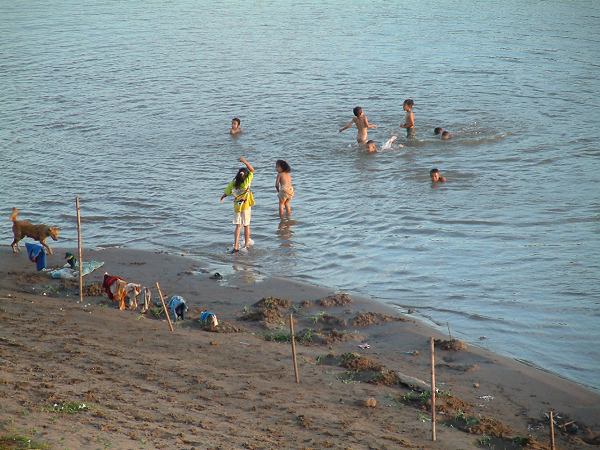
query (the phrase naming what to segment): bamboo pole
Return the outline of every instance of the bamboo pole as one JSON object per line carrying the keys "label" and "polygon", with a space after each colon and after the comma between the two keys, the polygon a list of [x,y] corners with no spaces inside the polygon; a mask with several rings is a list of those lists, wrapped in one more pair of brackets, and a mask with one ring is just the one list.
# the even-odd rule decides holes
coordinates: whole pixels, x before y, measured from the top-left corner
{"label": "bamboo pole", "polygon": [[163,295],[158,282],[156,282],[156,286],[162,303],[163,309],[165,313],[168,323],[171,332],[173,332],[174,331],[170,316],[165,303]]}
{"label": "bamboo pole", "polygon": [[80,204],[80,200],[79,196],[76,196],[76,206],[77,224],[78,246],[79,275],[79,302],[82,303],[83,301],[83,254],[81,228]]}
{"label": "bamboo pole", "polygon": [[432,434],[432,441],[436,441],[436,398],[435,375],[435,363],[434,342],[434,338],[430,337],[431,368],[431,412]]}
{"label": "bamboo pole", "polygon": [[296,383],[300,384],[299,374],[298,370],[297,359],[295,343],[295,338],[293,320],[293,315],[291,312],[289,317],[290,325],[291,341],[292,353],[293,363]]}
{"label": "bamboo pole", "polygon": [[549,411],[550,429],[550,436],[551,450],[556,450],[555,442],[554,427],[554,422],[553,411]]}

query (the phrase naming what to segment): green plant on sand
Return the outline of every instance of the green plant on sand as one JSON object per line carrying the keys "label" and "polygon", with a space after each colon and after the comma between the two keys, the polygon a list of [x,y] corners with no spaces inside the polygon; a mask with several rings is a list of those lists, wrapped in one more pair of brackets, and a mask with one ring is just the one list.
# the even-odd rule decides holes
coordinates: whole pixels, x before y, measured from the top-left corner
{"label": "green plant on sand", "polygon": [[162,317],[164,314],[164,309],[161,307],[152,307],[151,309],[150,307],[150,312],[154,317],[158,319]]}
{"label": "green plant on sand", "polygon": [[89,408],[85,403],[77,402],[67,402],[60,404],[55,402],[52,407],[48,408],[50,412],[64,413],[67,414],[73,414],[88,410]]}
{"label": "green plant on sand", "polygon": [[312,343],[313,339],[313,330],[309,328],[308,328],[304,330],[303,330],[295,335],[295,338],[299,343],[304,344],[308,344]]}
{"label": "green plant on sand", "polygon": [[46,444],[34,441],[34,440],[28,437],[16,434],[6,434],[4,435],[0,435],[0,449],[5,450],[22,450],[26,449],[47,450],[51,448]]}
{"label": "green plant on sand", "polygon": [[491,445],[492,439],[490,436],[483,436],[477,440],[478,445],[480,446],[487,447]]}
{"label": "green plant on sand", "polygon": [[284,330],[277,330],[275,331],[269,332],[264,334],[264,339],[268,341],[281,342],[289,342],[291,341],[291,337],[290,333]]}
{"label": "green plant on sand", "polygon": [[310,320],[316,325],[320,319],[321,321],[322,319],[325,315],[326,314],[325,311],[319,311],[321,312],[317,313],[310,317]]}
{"label": "green plant on sand", "polygon": [[422,405],[426,405],[430,401],[431,397],[431,392],[427,391],[421,392],[410,391],[401,397],[402,402],[407,403],[418,403]]}
{"label": "green plant on sand", "polygon": [[470,427],[479,424],[480,421],[476,417],[467,415],[464,411],[460,410],[459,410],[455,413],[454,418],[454,420],[463,424],[467,427]]}

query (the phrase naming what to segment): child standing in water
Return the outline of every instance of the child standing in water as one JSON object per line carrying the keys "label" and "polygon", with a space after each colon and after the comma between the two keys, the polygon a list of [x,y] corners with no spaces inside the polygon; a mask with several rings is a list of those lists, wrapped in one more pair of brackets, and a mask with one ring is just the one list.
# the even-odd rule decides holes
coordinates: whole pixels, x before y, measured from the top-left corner
{"label": "child standing in water", "polygon": [[368,139],[368,129],[376,128],[378,125],[370,124],[367,117],[364,113],[361,107],[357,106],[353,110],[355,117],[350,120],[346,125],[339,129],[339,133],[355,125],[357,129],[357,142],[360,144],[365,144]]}
{"label": "child standing in water", "polygon": [[279,215],[282,220],[284,217],[284,210],[287,212],[288,218],[291,214],[291,201],[294,196],[294,189],[292,183],[292,178],[290,174],[291,168],[287,162],[283,160],[276,160],[276,170],[278,173],[275,182],[275,188],[278,192],[279,204]]}
{"label": "child standing in water", "polygon": [[254,168],[243,156],[238,159],[246,166],[239,169],[235,177],[226,187],[223,194],[220,199],[221,203],[229,195],[234,195],[234,215],[233,224],[235,225],[234,236],[234,246],[231,253],[239,253],[239,242],[241,227],[244,226],[244,236],[245,244],[242,250],[247,251],[248,247],[252,246],[254,242],[251,238],[250,233],[251,211],[251,207],[254,203],[253,197],[250,188],[254,174]]}
{"label": "child standing in water", "polygon": [[405,122],[399,126],[407,129],[407,139],[413,139],[417,136],[415,135],[414,122],[414,116],[413,111],[414,101],[411,99],[406,99],[403,103],[403,109],[405,112]]}

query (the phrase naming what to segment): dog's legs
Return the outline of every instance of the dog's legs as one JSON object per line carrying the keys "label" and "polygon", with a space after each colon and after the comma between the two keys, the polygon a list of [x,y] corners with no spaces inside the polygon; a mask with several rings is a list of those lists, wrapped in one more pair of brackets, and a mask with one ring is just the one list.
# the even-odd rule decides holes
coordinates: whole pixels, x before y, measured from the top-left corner
{"label": "dog's legs", "polygon": [[132,296],[134,297],[130,297],[130,310],[136,310],[138,306],[137,297],[138,296]]}
{"label": "dog's legs", "polygon": [[52,249],[45,243],[45,239],[39,242],[41,243],[43,247],[47,249],[47,253],[51,255],[53,254]]}
{"label": "dog's legs", "polygon": [[13,252],[14,253],[18,253],[20,251],[18,243],[19,241],[15,238],[12,243],[11,245]]}
{"label": "dog's legs", "polygon": [[149,308],[150,299],[151,295],[149,290],[148,288],[144,288],[143,293],[144,302],[144,306],[142,308],[141,313],[143,314],[147,312]]}

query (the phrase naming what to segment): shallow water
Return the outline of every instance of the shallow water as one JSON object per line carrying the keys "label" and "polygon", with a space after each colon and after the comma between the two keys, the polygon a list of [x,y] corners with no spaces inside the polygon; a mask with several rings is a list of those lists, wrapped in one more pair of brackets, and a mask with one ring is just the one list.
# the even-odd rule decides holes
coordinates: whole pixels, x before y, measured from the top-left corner
{"label": "shallow water", "polygon": [[[63,245],[75,244],[74,195],[81,194],[86,245],[135,247],[183,252],[220,264],[233,262],[225,251],[232,241],[231,204],[219,205],[218,198],[244,154],[257,167],[252,228],[256,246],[249,255],[237,257],[234,266],[287,276],[371,296],[417,313],[463,338],[600,389],[600,244],[599,109],[600,4],[592,1],[502,2],[475,9],[463,2],[319,2],[312,0],[285,6],[279,2],[229,2],[229,6],[198,2],[41,2],[0,4],[0,153],[0,203],[7,217],[13,205],[22,208],[22,217],[63,226]],[[336,132],[351,116],[353,106],[362,105],[371,122],[380,126],[369,135],[380,144],[395,133],[405,145],[401,104],[408,97],[414,98],[418,142],[371,156],[354,146],[355,131]],[[296,193],[293,221],[281,223],[277,218],[274,161],[282,157],[292,165]],[[434,189],[428,181],[428,170],[438,166],[450,181]],[[231,117],[240,116],[245,134],[233,141],[227,133]],[[455,131],[455,139],[443,143],[431,135],[435,125]],[[0,229],[0,242],[11,243],[10,223]]]}

